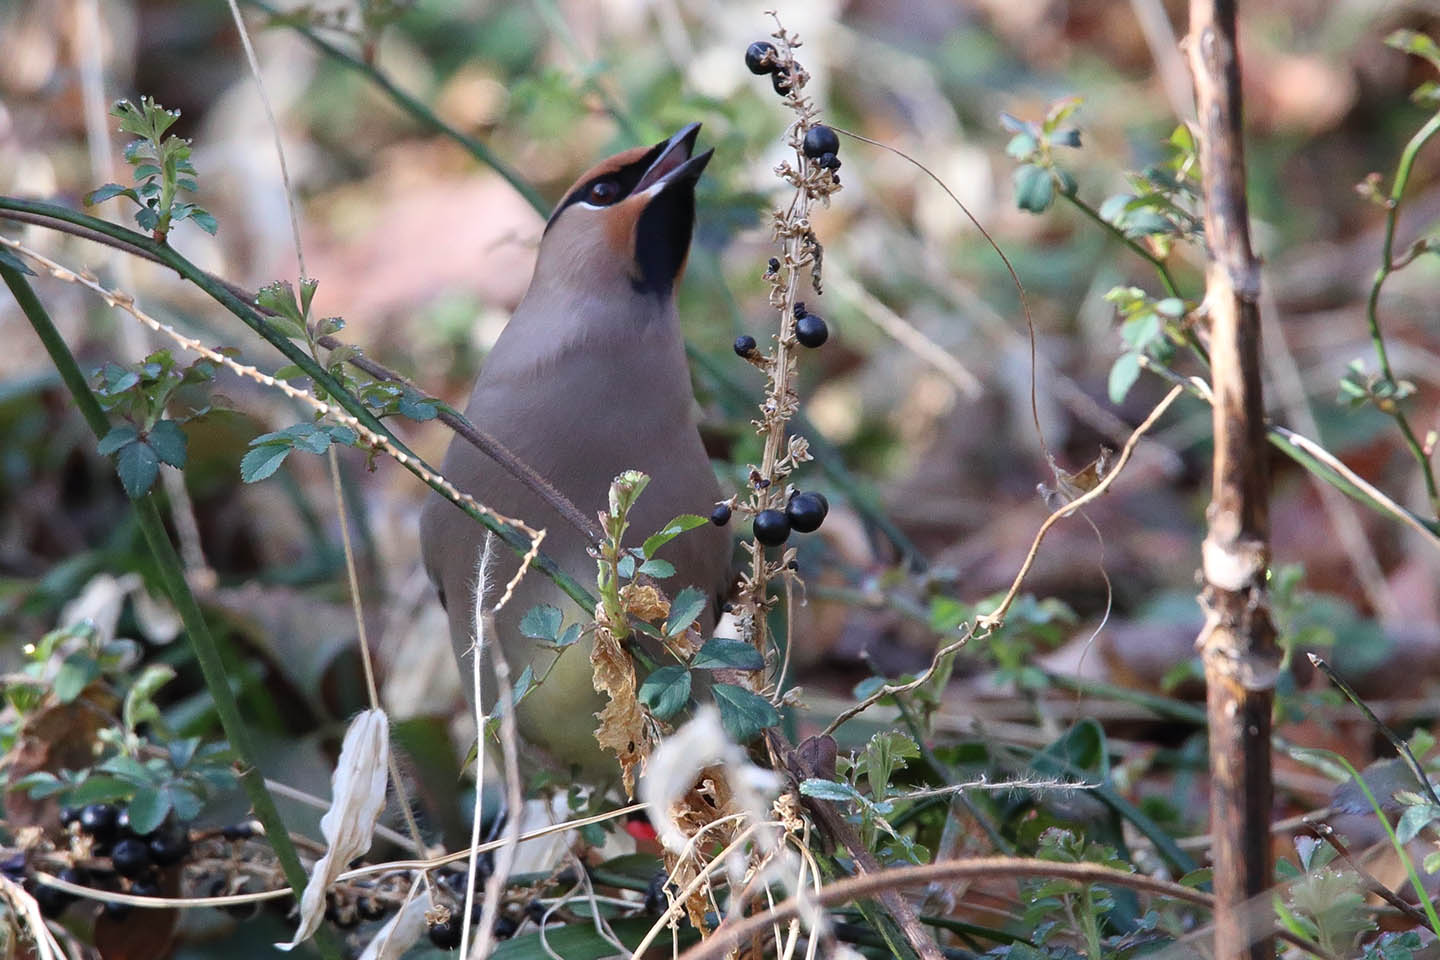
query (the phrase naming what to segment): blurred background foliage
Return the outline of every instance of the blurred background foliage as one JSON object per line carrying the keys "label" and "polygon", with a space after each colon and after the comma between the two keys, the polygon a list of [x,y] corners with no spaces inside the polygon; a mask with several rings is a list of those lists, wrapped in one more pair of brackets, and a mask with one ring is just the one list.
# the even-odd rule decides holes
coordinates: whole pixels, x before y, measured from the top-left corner
{"label": "blurred background foliage", "polygon": [[[865,676],[917,671],[930,661],[936,636],[1010,581],[1048,508],[1036,485],[1055,483],[1032,424],[1030,347],[1016,292],[1000,259],[941,189],[901,157],[846,139],[842,191],[813,221],[825,248],[826,294],[807,300],[829,320],[832,343],[803,357],[801,398],[817,433],[928,562],[909,571],[828,474],[832,518],[801,550],[809,603],[797,612],[795,664],[811,716],[828,717]],[[1074,472],[1123,439],[1167,387],[1146,374],[1117,407],[1106,396],[1111,366],[1126,349],[1109,289],[1132,285],[1165,297],[1151,267],[1067,202],[1034,214],[1016,206],[1003,114],[1038,123],[1057,100],[1079,96],[1080,146],[1057,157],[1092,210],[1128,188],[1125,174],[1164,160],[1171,132],[1193,111],[1183,59],[1184,4],[1159,0],[809,1],[781,8],[827,121],[904,150],[942,178],[1006,250],[1026,286],[1036,325],[1035,395],[1041,425],[1060,466]],[[325,32],[491,151],[551,203],[595,159],[699,120],[716,154],[701,185],[699,225],[680,304],[709,446],[729,490],[759,455],[749,413],[763,386],[729,349],[736,335],[774,329],[762,281],[786,110],[741,61],[746,44],[772,29],[763,4],[665,0],[422,0],[391,4],[383,29],[367,30],[346,1],[291,10],[349,30]],[[1428,68],[1382,43],[1391,30],[1440,26],[1431,3],[1280,0],[1241,8],[1253,230],[1266,266],[1267,401],[1276,420],[1319,439],[1364,477],[1423,515],[1425,490],[1388,417],[1337,402],[1338,383],[1357,356],[1374,368],[1363,315],[1385,214],[1354,189],[1372,171],[1388,172],[1426,112],[1406,99]],[[281,121],[319,315],[345,317],[344,339],[457,405],[526,285],[543,218],[500,176],[393,104],[373,83],[248,7],[266,84]],[[982,649],[966,650],[936,708],[938,728],[1044,745],[1071,715],[1099,716],[1138,783],[1159,743],[1190,758],[1151,784],[1176,830],[1204,825],[1195,725],[1156,717],[1113,688],[1182,699],[1195,696],[1196,572],[1208,487],[1209,407],[1184,398],[1144,444],[1111,494],[1052,534],[1026,587],[1038,600]],[[122,174],[113,119],[102,144],[87,135],[86,70],[103,78],[104,102],[147,95],[180,111],[216,236],[182,223],[170,240],[189,259],[247,289],[295,275],[289,221],[269,130],[226,6],[213,0],[98,0],[99,31],[85,26],[92,0],[0,1],[0,192],[78,206],[84,193]],[[184,479],[197,527],[190,573],[227,645],[243,706],[269,744],[270,775],[323,795],[342,723],[364,700],[329,481],[318,458],[291,457],[271,481],[243,486],[237,468],[250,440],[304,416],[281,396],[221,375],[225,406],[185,426],[190,452]],[[0,300],[0,670],[14,668],[22,645],[84,612],[180,672],[159,699],[183,730],[214,729],[196,667],[154,608],[159,588],[111,464],[101,456],[12,300]],[[1276,566],[1289,568],[1277,599],[1287,644],[1322,649],[1387,720],[1434,719],[1424,704],[1440,671],[1440,556],[1393,521],[1323,497],[1303,470],[1276,456],[1272,515]],[[382,685],[430,830],[457,838],[466,812],[454,798],[458,762],[471,739],[442,617],[419,565],[415,528],[423,489],[402,471],[342,455]],[[11,235],[135,294],[151,313],[271,371],[282,361],[172,274],[83,241],[27,226]],[[1434,324],[1438,265],[1424,256],[1388,283],[1381,306],[1397,373],[1418,385],[1407,410],[1422,433],[1440,426],[1440,332]],[[42,278],[36,286],[85,369],[139,360],[158,344],[79,289]],[[1293,742],[1339,748],[1359,764],[1373,757],[1370,730],[1347,716],[1301,656],[1282,686],[1282,733]],[[1424,154],[1412,178],[1397,249],[1426,234],[1440,214],[1439,161]],[[1278,802],[1297,811],[1325,801],[1330,782],[1281,757]],[[1167,261],[1184,299],[1201,300],[1203,249],[1179,243]],[[901,346],[883,330],[895,315],[924,333],[964,370]],[[401,435],[433,463],[449,440],[442,425],[401,422]],[[131,211],[111,199],[97,213],[128,223]],[[1077,699],[1077,677],[1104,685]]]}

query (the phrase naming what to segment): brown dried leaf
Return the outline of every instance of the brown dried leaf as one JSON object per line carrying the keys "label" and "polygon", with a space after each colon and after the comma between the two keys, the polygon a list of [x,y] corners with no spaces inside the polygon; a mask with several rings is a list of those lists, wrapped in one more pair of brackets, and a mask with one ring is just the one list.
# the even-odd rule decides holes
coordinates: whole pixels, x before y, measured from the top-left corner
{"label": "brown dried leaf", "polygon": [[595,731],[595,737],[601,748],[615,752],[622,769],[623,781],[627,796],[633,798],[636,767],[644,764],[654,746],[650,728],[636,695],[637,679],[630,655],[605,624],[597,624],[591,658],[594,690],[609,696],[609,703],[594,716],[601,722]]}
{"label": "brown dried leaf", "polygon": [[620,599],[627,613],[643,621],[652,622],[662,621],[669,615],[670,603],[654,585],[640,584],[631,582],[620,590]]}

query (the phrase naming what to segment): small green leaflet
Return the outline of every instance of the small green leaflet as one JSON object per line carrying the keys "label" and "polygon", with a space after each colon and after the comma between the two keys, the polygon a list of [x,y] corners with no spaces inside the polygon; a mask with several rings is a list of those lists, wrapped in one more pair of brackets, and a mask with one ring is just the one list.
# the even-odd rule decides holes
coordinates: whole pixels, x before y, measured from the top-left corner
{"label": "small green leaflet", "polygon": [[657,719],[667,720],[682,710],[689,701],[691,690],[691,674],[685,667],[672,665],[658,668],[649,675],[639,688],[638,697]]}
{"label": "small green leaflet", "polygon": [[748,742],[765,729],[778,723],[780,718],[776,709],[768,700],[742,687],[732,684],[716,683],[712,689],[714,699],[720,711],[722,724],[729,736],[738,743]]}
{"label": "small green leaflet", "polygon": [[713,638],[704,644],[691,661],[692,669],[719,669],[760,670],[765,665],[763,656],[752,646],[742,641],[719,638]]}
{"label": "small green leaflet", "polygon": [[527,611],[523,616],[519,625],[520,632],[527,638],[555,642],[559,637],[564,615],[556,606],[548,604],[539,604]]}
{"label": "small green leaflet", "polygon": [[678,593],[671,605],[670,614],[665,626],[665,637],[674,637],[680,634],[694,622],[704,610],[707,600],[704,592],[694,586],[687,586]]}
{"label": "small green leaflet", "polygon": [[642,545],[642,553],[647,557],[654,557],[656,551],[662,546],[679,535],[703,525],[708,521],[706,517],[694,514],[683,514],[674,518],[661,530],[647,538]]}

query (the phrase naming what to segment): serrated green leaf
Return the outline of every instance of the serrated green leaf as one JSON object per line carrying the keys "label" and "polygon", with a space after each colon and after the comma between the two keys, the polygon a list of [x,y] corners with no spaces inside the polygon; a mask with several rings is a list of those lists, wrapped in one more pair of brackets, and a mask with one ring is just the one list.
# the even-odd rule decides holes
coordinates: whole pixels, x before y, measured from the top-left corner
{"label": "serrated green leaf", "polygon": [[691,691],[691,675],[684,666],[669,665],[653,670],[641,685],[637,695],[640,702],[649,708],[652,714],[660,720],[667,720],[682,710],[688,703]]}
{"label": "serrated green leaf", "polygon": [[580,624],[571,624],[564,632],[554,643],[554,647],[558,649],[562,649],[575,643],[579,639],[583,632]]}
{"label": "serrated green leaf", "polygon": [[164,419],[159,421],[152,427],[147,436],[147,441],[161,461],[179,469],[184,468],[187,458],[188,437],[175,420]]}
{"label": "serrated green leaf", "polygon": [[763,669],[765,664],[763,655],[748,643],[732,639],[712,638],[705,643],[692,659],[691,665],[692,669],[721,669],[754,670]]}
{"label": "serrated green leaf", "polygon": [[141,163],[135,167],[133,174],[136,180],[140,180],[160,176],[162,172],[161,168],[157,165],[153,163]]}
{"label": "serrated green leaf", "polygon": [[553,605],[541,603],[531,608],[523,615],[519,625],[520,633],[528,638],[553,642],[558,641],[563,621],[563,612]]}
{"label": "serrated green leaf", "polygon": [[1053,204],[1054,190],[1054,183],[1048,170],[1033,164],[1024,164],[1016,169],[1012,177],[1014,188],[1014,196],[1017,207],[1028,212],[1039,214],[1045,212]]}
{"label": "serrated green leaf", "polygon": [[698,528],[708,522],[708,518],[695,514],[683,514],[674,518],[659,531],[647,538],[640,549],[646,557],[653,557],[659,548],[681,534],[690,530]]}
{"label": "serrated green leaf", "polygon": [[83,196],[83,203],[88,206],[95,205],[118,196],[127,196],[139,204],[140,198],[134,189],[115,183],[108,183]]}
{"label": "serrated green leaf", "polygon": [[113,428],[101,439],[97,447],[97,453],[102,456],[108,456],[114,453],[124,446],[135,441],[139,438],[138,431],[131,425],[121,425]]}
{"label": "serrated green leaf", "polygon": [[687,586],[678,593],[671,604],[670,613],[664,629],[665,636],[670,637],[677,636],[691,625],[704,610],[707,603],[706,593],[695,586]]}
{"label": "serrated green leaf", "polygon": [[1116,359],[1109,373],[1107,384],[1108,395],[1112,404],[1118,405],[1122,403],[1130,390],[1138,380],[1141,370],[1138,353],[1125,353]]}
{"label": "serrated green leaf", "polygon": [[190,214],[190,220],[202,229],[212,236],[216,235],[218,228],[218,223],[213,214],[206,210],[197,207],[192,210]]}
{"label": "serrated green leaf", "polygon": [[752,739],[765,729],[779,723],[779,713],[769,701],[747,689],[733,684],[716,683],[712,688],[713,696],[720,711],[722,724],[728,734],[735,742],[743,744]]}
{"label": "serrated green leaf", "polygon": [[663,559],[655,558],[647,560],[639,567],[637,572],[658,579],[663,579],[673,576],[676,571],[674,565]]}
{"label": "serrated green leaf", "polygon": [[289,445],[272,443],[258,446],[246,453],[240,464],[242,483],[253,483],[267,478],[276,472],[293,448]]}
{"label": "serrated green leaf", "polygon": [[628,553],[621,557],[617,564],[617,568],[618,576],[624,579],[629,579],[633,577],[635,573],[636,563],[635,557]]}
{"label": "serrated green leaf", "polygon": [[171,799],[164,789],[154,786],[147,786],[136,790],[127,807],[128,815],[132,831],[141,835],[153,832],[163,823],[171,809]]}
{"label": "serrated green leaf", "polygon": [[117,473],[128,496],[132,499],[139,499],[149,491],[158,475],[159,459],[154,449],[145,442],[137,440],[119,448],[115,458]]}
{"label": "serrated green leaf", "polygon": [[807,778],[800,783],[799,790],[802,795],[834,802],[850,802],[857,799],[857,793],[849,784],[821,778]]}

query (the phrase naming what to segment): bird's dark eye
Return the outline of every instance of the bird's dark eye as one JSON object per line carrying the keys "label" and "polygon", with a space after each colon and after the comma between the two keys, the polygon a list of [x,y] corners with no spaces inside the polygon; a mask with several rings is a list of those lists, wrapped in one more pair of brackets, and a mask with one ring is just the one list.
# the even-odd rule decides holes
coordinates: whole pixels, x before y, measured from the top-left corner
{"label": "bird's dark eye", "polygon": [[620,196],[620,185],[613,179],[604,179],[596,182],[591,186],[587,196],[587,201],[593,204],[603,206],[614,203]]}

